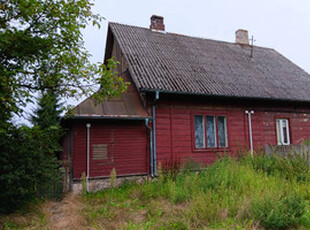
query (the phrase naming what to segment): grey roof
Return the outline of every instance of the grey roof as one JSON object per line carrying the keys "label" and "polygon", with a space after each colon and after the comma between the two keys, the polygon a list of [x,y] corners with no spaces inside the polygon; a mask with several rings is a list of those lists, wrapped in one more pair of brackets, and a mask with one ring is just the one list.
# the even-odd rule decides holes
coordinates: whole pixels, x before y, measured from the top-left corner
{"label": "grey roof", "polygon": [[310,75],[273,49],[265,48],[254,46],[253,51],[253,58],[250,57],[251,46],[242,46],[238,44],[192,37],[169,33],[161,32],[156,32],[146,28],[124,25],[110,22],[109,27],[120,47],[128,64],[129,71],[138,89],[143,90],[158,90],[170,92],[193,93],[220,96],[275,99],[299,101],[310,101]]}

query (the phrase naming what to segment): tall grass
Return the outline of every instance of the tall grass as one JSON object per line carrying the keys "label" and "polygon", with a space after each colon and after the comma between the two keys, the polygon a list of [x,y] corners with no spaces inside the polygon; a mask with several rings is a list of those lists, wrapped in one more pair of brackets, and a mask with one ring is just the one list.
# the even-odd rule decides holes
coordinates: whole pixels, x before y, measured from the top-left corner
{"label": "tall grass", "polygon": [[[108,224],[111,229],[162,229],[183,229],[212,228],[236,228],[250,229],[254,228],[277,229],[292,229],[303,226],[306,230],[309,225],[309,187],[310,183],[309,166],[300,157],[290,157],[284,158],[262,154],[255,156],[254,160],[249,156],[245,155],[238,160],[230,157],[223,157],[207,168],[194,172],[187,170],[176,170],[176,165],[172,162],[166,165],[164,170],[159,170],[159,177],[155,180],[149,181],[142,185],[129,183],[117,188],[93,194],[89,194],[84,197],[85,203],[89,204],[89,209],[84,212],[90,224],[99,223],[104,225]],[[169,172],[167,165],[171,165],[173,172]],[[101,210],[105,212],[106,219],[100,214]],[[118,216],[123,216],[122,220]]]}
{"label": "tall grass", "polygon": [[[300,155],[289,154],[285,158],[274,155],[256,154],[253,160],[249,155],[240,155],[236,158],[225,156],[218,159],[214,164],[202,169],[198,168],[199,164],[192,161],[186,163],[181,167],[178,160],[168,162],[158,169],[159,177],[141,184],[127,182],[119,186],[115,186],[116,172],[111,173],[111,189],[95,193],[83,193],[82,198],[83,204],[78,204],[79,208],[76,213],[80,222],[72,221],[91,229],[225,229],[310,229],[310,173],[307,158]],[[47,229],[50,225],[49,207],[37,212],[32,211],[33,215],[0,216],[0,229]]]}

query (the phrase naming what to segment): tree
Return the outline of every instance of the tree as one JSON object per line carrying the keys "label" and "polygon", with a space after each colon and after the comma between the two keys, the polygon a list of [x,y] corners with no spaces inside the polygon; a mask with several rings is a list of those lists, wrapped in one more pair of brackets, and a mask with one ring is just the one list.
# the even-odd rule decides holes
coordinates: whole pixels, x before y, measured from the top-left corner
{"label": "tree", "polygon": [[38,128],[41,131],[45,132],[48,136],[50,143],[51,141],[58,151],[52,152],[50,154],[60,160],[61,146],[61,140],[63,136],[63,131],[60,124],[61,114],[63,110],[62,106],[59,102],[59,98],[56,94],[52,89],[48,89],[41,93],[38,99],[38,103],[37,107],[31,117],[32,124],[34,125],[34,128]]}
{"label": "tree", "polygon": [[[13,211],[34,198],[36,184],[45,182],[52,178],[56,167],[54,153],[59,151],[60,146],[56,142],[59,129],[55,132],[55,127],[42,118],[44,116],[42,111],[41,118],[33,119],[37,125],[32,128],[26,127],[18,127],[9,121],[13,113],[21,113],[22,107],[29,102],[33,102],[37,92],[51,92],[60,97],[78,97],[82,94],[100,100],[117,95],[126,90],[126,83],[114,72],[117,62],[112,59],[108,60],[107,65],[101,64],[91,64],[88,59],[90,55],[84,47],[81,30],[91,23],[98,26],[103,17],[92,13],[90,0],[7,0],[0,2],[0,185],[0,212],[9,212]],[[47,125],[44,129],[39,127]]]}
{"label": "tree", "polygon": [[[103,64],[91,64],[88,59],[90,55],[85,49],[81,31],[84,28],[90,23],[99,27],[99,23],[103,18],[96,14],[92,14],[91,7],[92,5],[89,0],[9,0],[0,2],[0,107],[1,105],[0,118],[8,119],[9,115],[7,114],[13,112],[17,113],[21,111],[20,106],[32,101],[34,93],[48,88],[54,90],[57,95],[64,97],[77,97],[82,94],[88,96],[92,95],[98,99],[103,99],[107,97],[118,95],[122,92],[126,90],[126,85],[121,78],[111,71],[116,64],[113,59],[109,61],[107,67]],[[93,86],[99,85],[102,89],[94,93],[98,88]]]}
{"label": "tree", "polygon": [[51,126],[57,126],[59,125],[61,113],[63,109],[62,110],[61,105],[59,102],[59,98],[56,94],[52,89],[47,89],[46,91],[42,92],[38,100],[38,104],[36,110],[35,108],[34,113],[31,117],[32,124],[41,128],[41,129],[45,129]]}
{"label": "tree", "polygon": [[0,164],[0,213],[8,213],[19,209],[36,197],[36,189],[38,185],[53,183],[60,178],[59,166],[56,158],[54,155],[55,152],[60,151],[60,145],[55,143],[55,139],[57,139],[59,135],[59,130],[52,127],[42,130],[37,127],[30,128],[25,126],[17,127],[10,125],[7,131],[0,130],[0,147],[1,151]]}

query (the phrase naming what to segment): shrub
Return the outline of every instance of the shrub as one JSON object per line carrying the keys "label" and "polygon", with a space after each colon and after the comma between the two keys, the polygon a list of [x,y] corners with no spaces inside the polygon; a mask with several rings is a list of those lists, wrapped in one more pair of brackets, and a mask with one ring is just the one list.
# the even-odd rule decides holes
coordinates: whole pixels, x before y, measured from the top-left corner
{"label": "shrub", "polygon": [[306,202],[300,195],[292,194],[285,197],[275,198],[270,197],[266,198],[261,198],[256,200],[252,202],[251,209],[251,213],[255,220],[260,223],[260,225],[267,229],[286,229],[293,228],[299,225],[302,221],[302,217],[305,213]]}
{"label": "shrub", "polygon": [[37,129],[36,127],[32,128],[24,127],[17,128],[12,126],[7,130],[0,129],[0,166],[0,213],[9,213],[21,208],[26,204],[32,201],[36,198],[36,190],[39,185],[51,184],[52,183],[60,180],[60,176],[59,165],[56,160],[55,156],[55,152],[59,151],[60,146],[54,143],[55,137],[59,135],[59,130],[52,128],[44,130]]}
{"label": "shrub", "polygon": [[276,169],[275,158],[273,158],[278,156],[274,156],[274,157],[264,153],[262,154],[255,155],[253,162],[253,166],[255,170],[262,171],[266,173],[268,175],[272,175],[275,173]]}
{"label": "shrub", "polygon": [[305,154],[299,154],[292,151],[286,156],[279,156],[274,153],[273,155],[263,154],[255,155],[253,162],[253,168],[256,170],[265,172],[268,175],[274,175],[272,176],[278,175],[288,180],[294,180],[300,182],[310,181],[310,169],[308,161],[308,156],[305,156]]}
{"label": "shrub", "polygon": [[181,162],[180,158],[170,158],[172,159],[167,159],[163,161],[162,160],[161,167],[161,172],[167,177],[168,177],[174,181],[179,173],[181,169]]}

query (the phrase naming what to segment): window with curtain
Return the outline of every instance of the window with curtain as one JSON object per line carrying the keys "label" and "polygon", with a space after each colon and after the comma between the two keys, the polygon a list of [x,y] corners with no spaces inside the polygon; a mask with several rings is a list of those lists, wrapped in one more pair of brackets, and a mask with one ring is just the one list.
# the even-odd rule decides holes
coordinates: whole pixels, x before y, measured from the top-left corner
{"label": "window with curtain", "polygon": [[227,126],[226,117],[222,115],[217,116],[213,115],[196,115],[194,116],[195,130],[195,147],[198,148],[223,148],[228,147],[227,134]]}

